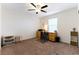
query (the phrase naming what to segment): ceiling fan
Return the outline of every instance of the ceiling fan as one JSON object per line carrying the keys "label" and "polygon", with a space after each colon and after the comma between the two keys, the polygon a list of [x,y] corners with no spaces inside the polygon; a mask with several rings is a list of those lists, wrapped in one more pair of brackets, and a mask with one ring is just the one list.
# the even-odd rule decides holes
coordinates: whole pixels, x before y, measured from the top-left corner
{"label": "ceiling fan", "polygon": [[47,6],[49,5],[46,5],[42,6],[38,4],[36,5],[33,3],[29,3],[34,7],[36,8],[34,9],[28,9],[28,11],[34,11],[35,9],[37,15],[39,11],[40,13],[40,11],[45,13],[48,12],[42,9],[49,7]]}

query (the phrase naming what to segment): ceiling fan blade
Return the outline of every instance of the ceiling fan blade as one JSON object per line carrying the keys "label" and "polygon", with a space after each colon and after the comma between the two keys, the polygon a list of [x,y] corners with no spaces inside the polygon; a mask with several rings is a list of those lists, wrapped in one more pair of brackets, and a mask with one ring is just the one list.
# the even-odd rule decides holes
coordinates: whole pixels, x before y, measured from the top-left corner
{"label": "ceiling fan blade", "polygon": [[38,14],[38,12],[35,13]]}
{"label": "ceiling fan blade", "polygon": [[31,3],[31,6],[32,4],[35,8],[37,7],[33,4],[35,3]]}
{"label": "ceiling fan blade", "polygon": [[28,11],[34,11],[36,9],[28,9]]}
{"label": "ceiling fan blade", "polygon": [[46,13],[46,11],[42,10],[41,11]]}
{"label": "ceiling fan blade", "polygon": [[44,5],[46,6],[42,6],[41,9],[48,7],[48,5]]}

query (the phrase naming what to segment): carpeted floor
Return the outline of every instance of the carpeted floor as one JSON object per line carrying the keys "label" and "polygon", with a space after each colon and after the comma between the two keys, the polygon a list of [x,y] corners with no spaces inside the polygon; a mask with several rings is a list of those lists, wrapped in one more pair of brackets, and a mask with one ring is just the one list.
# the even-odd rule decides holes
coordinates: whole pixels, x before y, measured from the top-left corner
{"label": "carpeted floor", "polygon": [[2,55],[79,55],[79,48],[78,48],[75,46],[70,45],[62,43],[58,43],[47,41],[49,42],[41,43],[42,42],[35,40],[37,39],[31,39],[24,41],[14,44],[10,45],[11,46],[6,46],[2,47],[1,52]]}

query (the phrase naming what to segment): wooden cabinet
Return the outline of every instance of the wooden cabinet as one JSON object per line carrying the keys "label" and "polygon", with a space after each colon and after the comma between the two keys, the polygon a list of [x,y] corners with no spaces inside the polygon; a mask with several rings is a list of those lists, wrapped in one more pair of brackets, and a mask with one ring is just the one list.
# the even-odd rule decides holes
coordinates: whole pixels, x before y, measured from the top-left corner
{"label": "wooden cabinet", "polygon": [[56,38],[55,40],[56,36],[56,33],[49,33],[49,40],[52,41],[56,41]]}
{"label": "wooden cabinet", "polygon": [[71,45],[79,46],[78,45],[78,32],[71,32],[71,43],[70,41]]}

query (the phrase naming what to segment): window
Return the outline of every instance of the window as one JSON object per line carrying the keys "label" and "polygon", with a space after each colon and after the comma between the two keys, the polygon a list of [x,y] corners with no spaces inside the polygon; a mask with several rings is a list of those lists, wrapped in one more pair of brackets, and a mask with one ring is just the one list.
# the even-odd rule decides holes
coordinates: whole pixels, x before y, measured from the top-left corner
{"label": "window", "polygon": [[51,32],[55,32],[53,31],[57,30],[57,18],[51,18],[53,19],[49,19],[48,22],[48,31]]}

